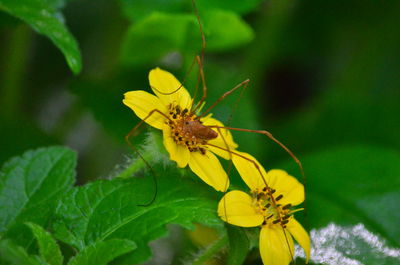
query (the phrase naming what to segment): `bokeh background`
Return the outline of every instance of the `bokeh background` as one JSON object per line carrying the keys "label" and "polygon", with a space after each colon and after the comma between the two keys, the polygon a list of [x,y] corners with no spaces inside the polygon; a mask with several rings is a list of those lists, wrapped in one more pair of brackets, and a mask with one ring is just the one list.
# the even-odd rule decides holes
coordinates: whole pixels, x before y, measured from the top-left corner
{"label": "bokeh background", "polygon": [[[198,0],[197,4],[207,40],[204,67],[208,90],[207,103],[212,103],[222,94],[247,78],[252,80],[246,90],[237,92],[218,105],[214,111],[216,117],[234,127],[268,130],[289,147],[302,161],[306,172],[307,203],[303,220],[309,229],[325,227],[331,222],[342,226],[362,224],[393,248],[400,248],[400,213],[398,205],[400,201],[400,15],[400,1],[381,1],[363,0],[341,1],[298,0],[262,1],[224,1]],[[73,75],[59,49],[46,37],[37,33],[27,24],[6,12],[0,12],[0,163],[31,148],[59,144],[68,146],[79,152],[78,184],[109,176],[119,165],[123,165],[132,152],[124,141],[124,137],[139,120],[122,104],[123,92],[140,89],[149,90],[147,75],[150,69],[158,66],[171,71],[182,81],[195,55],[200,52],[201,44],[199,28],[190,0],[122,0],[118,1],[104,0],[47,0],[42,2],[58,12],[79,44],[82,58],[82,71]],[[282,167],[301,179],[297,166],[284,151],[263,135],[233,132],[241,149],[253,154],[268,168]],[[370,255],[363,264],[376,264],[380,258],[389,264],[395,264],[399,259]],[[185,85],[193,94],[196,83],[196,69],[188,75]],[[133,140],[137,145],[143,141],[146,129]],[[233,176],[233,185],[243,186],[237,176]],[[6,11],[1,0],[0,10]]]}

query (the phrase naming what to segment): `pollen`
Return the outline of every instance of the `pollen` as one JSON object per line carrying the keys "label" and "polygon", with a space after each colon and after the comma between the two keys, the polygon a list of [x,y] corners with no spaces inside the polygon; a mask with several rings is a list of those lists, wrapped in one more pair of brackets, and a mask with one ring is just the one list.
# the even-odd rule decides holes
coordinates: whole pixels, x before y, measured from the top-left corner
{"label": "pollen", "polygon": [[260,191],[255,192],[253,199],[253,204],[264,217],[263,226],[273,227],[274,226],[279,226],[285,228],[289,222],[291,217],[292,217],[290,208],[293,206],[290,204],[282,205],[278,203],[284,196],[281,194],[275,194],[276,190],[266,187],[265,187]]}

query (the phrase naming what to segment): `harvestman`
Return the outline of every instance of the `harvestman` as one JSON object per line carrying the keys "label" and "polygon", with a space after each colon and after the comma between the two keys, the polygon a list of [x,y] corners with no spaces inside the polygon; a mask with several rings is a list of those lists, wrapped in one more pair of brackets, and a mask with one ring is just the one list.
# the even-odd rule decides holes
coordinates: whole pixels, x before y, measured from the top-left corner
{"label": "harvestman", "polygon": [[[192,68],[196,60],[199,66],[199,74],[202,85],[203,96],[195,106],[193,103],[195,96],[192,98],[191,110],[182,110],[186,113],[181,123],[180,124],[183,132],[188,133],[195,138],[201,140],[205,141],[213,139],[217,137],[218,133],[211,129],[216,129],[226,143],[223,135],[220,130],[222,129],[255,133],[261,134],[266,136],[276,143],[290,155],[298,165],[304,180],[304,171],[300,160],[293,154],[291,150],[278,140],[269,132],[265,130],[256,130],[214,125],[203,125],[200,119],[206,115],[224,99],[238,89],[242,87],[245,89],[250,81],[249,79],[242,82],[230,90],[226,92],[211,105],[208,109],[198,116],[195,113],[199,107],[203,105],[207,96],[207,89],[203,69],[204,51],[206,43],[200,19],[197,13],[197,10],[194,6],[200,26],[202,41],[202,50],[201,57],[197,55],[190,68],[188,74]],[[154,109],[149,112],[147,116],[136,125],[125,137],[127,143],[137,151],[137,150],[132,144],[129,139],[145,121],[155,113],[157,113],[165,117],[171,125],[174,121],[164,113],[157,109]],[[265,185],[268,186],[261,172],[258,168],[258,165],[253,161],[229,149],[229,146],[226,144],[226,148],[222,148],[218,146],[205,142],[204,145],[208,145],[227,152],[231,155],[235,155],[247,160],[254,164],[254,165],[260,173],[264,180]],[[156,91],[161,94],[168,95],[176,93],[182,87],[186,77],[185,77],[182,85],[173,91],[168,93],[160,91],[156,88],[152,87]],[[144,160],[140,154],[138,155]],[[197,91],[195,93],[196,96]]]}
{"label": "harvestman", "polygon": [[[202,118],[218,105],[221,101],[241,87],[244,90],[250,82],[249,78],[240,83],[230,90],[226,92],[221,96],[208,108],[201,114],[197,116],[195,113],[204,103],[207,96],[207,88],[203,69],[204,53],[206,46],[205,38],[199,14],[194,0],[192,0],[193,8],[199,25],[202,43],[201,54],[196,56],[184,78],[181,86],[170,92],[166,92],[160,91],[156,88],[151,88],[164,95],[170,95],[175,93],[182,88],[187,76],[191,71],[196,61],[199,67],[198,80],[202,85],[202,96],[199,102],[195,105],[193,104],[197,93],[198,86],[197,86],[189,109],[181,110],[185,112],[179,124],[183,132],[188,133],[204,145],[220,149],[228,153],[231,159],[233,155],[243,158],[253,164],[259,173],[267,189],[270,189],[268,184],[257,163],[253,160],[243,156],[235,151],[230,149],[221,130],[228,130],[255,133],[264,135],[276,143],[288,153],[297,164],[301,172],[303,179],[305,183],[305,177],[303,168],[299,159],[295,156],[291,150],[278,140],[269,132],[265,130],[256,130],[214,125],[203,125],[200,119]],[[156,183],[154,170],[130,141],[130,137],[138,130],[141,125],[155,113],[162,115],[169,124],[175,123],[172,119],[158,109],[153,109],[148,115],[137,124],[125,137],[126,142],[135,150],[139,157],[143,160],[147,167],[151,169],[155,182]],[[227,148],[223,148],[206,142],[215,138],[220,134]],[[155,190],[154,195],[151,201],[143,206],[147,206],[152,204],[156,198],[158,189],[155,183]],[[285,230],[283,229],[287,243],[288,242]],[[293,253],[290,253],[292,258],[293,261]],[[272,203],[277,204],[274,200]],[[203,152],[201,149],[197,151]],[[213,130],[215,128],[217,132]]]}

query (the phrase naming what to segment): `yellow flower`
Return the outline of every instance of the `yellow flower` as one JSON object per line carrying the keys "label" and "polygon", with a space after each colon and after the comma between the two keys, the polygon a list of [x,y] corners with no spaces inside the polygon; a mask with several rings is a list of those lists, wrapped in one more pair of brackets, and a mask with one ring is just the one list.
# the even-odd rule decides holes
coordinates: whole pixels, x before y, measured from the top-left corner
{"label": "yellow flower", "polygon": [[235,166],[244,180],[251,190],[252,196],[244,192],[235,190],[228,193],[220,200],[218,207],[218,213],[222,220],[231,224],[243,227],[252,227],[261,226],[259,245],[262,260],[265,265],[282,265],[289,264],[292,260],[294,256],[294,248],[293,237],[305,251],[308,263],[310,255],[310,239],[308,234],[302,226],[295,219],[292,214],[297,210],[292,210],[292,207],[304,202],[304,188],[302,184],[282,170],[275,169],[268,172],[249,154],[236,151],[237,155],[232,157]]}
{"label": "yellow flower", "polygon": [[211,125],[223,127],[223,124],[209,115],[205,117],[199,118],[191,111],[193,102],[188,92],[172,74],[159,68],[155,68],[149,72],[149,81],[155,95],[149,93],[141,90],[132,91],[125,93],[123,103],[134,111],[137,116],[153,127],[163,131],[163,139],[164,145],[170,156],[170,159],[176,162],[179,167],[183,168],[189,165],[192,171],[197,175],[205,182],[219,191],[226,191],[229,186],[229,180],[227,175],[214,153],[226,159],[230,159],[230,154],[225,150],[234,150],[237,146],[228,130],[222,129],[217,130],[206,127]]}

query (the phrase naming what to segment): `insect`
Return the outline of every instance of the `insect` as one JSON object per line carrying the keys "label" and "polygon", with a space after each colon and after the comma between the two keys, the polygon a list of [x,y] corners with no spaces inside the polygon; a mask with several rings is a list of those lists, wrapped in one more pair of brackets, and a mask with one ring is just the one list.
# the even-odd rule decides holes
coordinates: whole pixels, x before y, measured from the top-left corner
{"label": "insect", "polygon": [[[259,178],[261,179],[266,190],[270,192],[273,190],[267,181],[267,177],[255,159],[247,156],[236,150],[237,146],[229,131],[237,131],[262,134],[276,143],[288,153],[298,165],[303,176],[304,172],[301,162],[287,147],[266,130],[255,130],[225,126],[217,120],[211,117],[211,112],[221,101],[240,88],[245,89],[250,81],[246,79],[219,97],[212,105],[202,112],[201,110],[207,97],[207,87],[203,67],[206,43],[201,21],[194,0],[192,0],[194,12],[198,21],[202,42],[201,53],[195,57],[188,73],[192,70],[194,64],[198,64],[198,83],[201,84],[202,95],[198,103],[194,104],[195,97],[191,98],[182,84],[171,74],[158,68],[152,70],[149,75],[150,85],[155,95],[142,91],[130,91],[125,94],[124,104],[131,108],[141,120],[126,136],[126,140],[131,147],[138,151],[130,142],[130,137],[145,123],[163,131],[164,145],[170,155],[171,160],[177,162],[178,167],[182,168],[187,166],[206,183],[218,191],[225,192],[229,186],[229,178],[216,157],[215,154],[225,159],[232,160],[239,158],[245,160],[255,168]],[[143,206],[151,205],[157,196],[157,183],[155,183],[155,192],[151,201]],[[284,237],[289,245],[284,226],[287,222],[283,220],[282,225]],[[279,207],[272,195],[270,197],[275,208]],[[144,160],[147,166],[151,167],[138,152],[139,156]],[[291,258],[293,259],[293,255],[288,246]],[[152,169],[154,180],[156,174]],[[187,74],[182,82],[185,83]],[[196,86],[195,95],[199,86]],[[281,218],[278,212],[278,219]]]}

